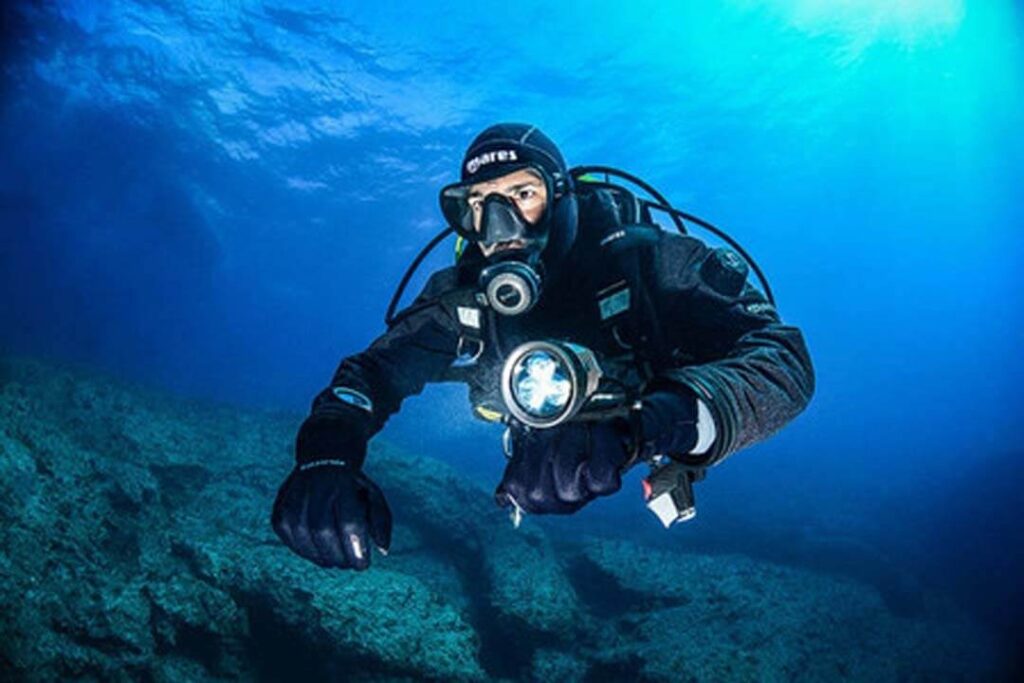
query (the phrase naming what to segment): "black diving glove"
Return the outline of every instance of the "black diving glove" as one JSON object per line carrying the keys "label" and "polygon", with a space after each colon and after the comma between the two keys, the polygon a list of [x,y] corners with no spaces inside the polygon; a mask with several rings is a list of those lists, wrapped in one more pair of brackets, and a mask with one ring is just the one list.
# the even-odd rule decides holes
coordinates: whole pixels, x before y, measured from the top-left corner
{"label": "black diving glove", "polygon": [[323,567],[366,569],[370,564],[370,541],[385,555],[390,546],[392,526],[391,512],[379,487],[360,471],[366,456],[368,438],[366,417],[361,409],[342,405],[331,405],[325,410],[318,410],[304,422],[298,434],[296,446],[296,466],[282,485],[274,503],[271,522],[276,533],[286,545],[299,555]]}
{"label": "black diving glove", "polygon": [[679,457],[691,452],[698,442],[698,408],[696,396],[683,387],[657,390],[642,397],[639,415],[639,443],[638,458],[647,458],[660,454]]}
{"label": "black diving glove", "polygon": [[599,496],[606,496],[620,490],[622,470],[630,463],[630,429],[625,421],[611,420],[602,422],[576,421],[546,429],[513,428],[511,435],[511,449],[510,460],[495,494],[497,504],[502,507],[515,506],[518,511],[536,514],[571,514]]}

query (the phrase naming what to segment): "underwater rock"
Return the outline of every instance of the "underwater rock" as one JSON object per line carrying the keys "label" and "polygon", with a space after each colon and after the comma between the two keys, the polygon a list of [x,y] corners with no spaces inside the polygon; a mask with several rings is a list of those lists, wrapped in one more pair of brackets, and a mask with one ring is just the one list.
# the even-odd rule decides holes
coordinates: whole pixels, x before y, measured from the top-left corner
{"label": "underwater rock", "polygon": [[561,683],[578,683],[583,680],[587,673],[589,667],[587,663],[564,652],[546,649],[540,649],[535,652],[533,659],[533,667],[529,680],[537,682],[557,681]]}
{"label": "underwater rock", "polygon": [[443,550],[475,583],[488,589],[487,599],[497,618],[507,620],[509,628],[537,632],[548,636],[565,637],[581,617],[574,589],[558,562],[546,536],[534,526],[512,527],[507,515],[494,504],[492,492],[456,474],[452,467],[436,461],[412,460],[393,451],[383,444],[375,444],[367,465],[372,477],[381,484],[399,520],[416,520],[417,527],[435,548]]}
{"label": "underwater rock", "polygon": [[[4,636],[0,642],[0,675],[46,681],[67,678],[183,680],[274,677],[282,660],[318,679],[354,680],[379,676],[481,681],[486,676],[478,661],[479,636],[465,617],[465,594],[460,588],[455,600],[412,575],[379,568],[363,573],[322,571],[290,553],[275,538],[267,520],[274,490],[290,465],[288,449],[297,419],[244,414],[174,401],[79,372],[71,373],[30,361],[4,361],[6,382],[0,389],[0,559],[0,611]],[[397,539],[413,534],[399,529]]]}
{"label": "underwater rock", "polygon": [[275,538],[268,521],[272,498],[291,465],[291,445],[301,416],[231,409],[176,399],[89,373],[26,360],[0,360],[0,680],[127,680],[523,681],[917,680],[980,679],[990,670],[989,640],[954,612],[931,602],[910,617],[899,615],[865,582],[733,556],[710,556],[642,546],[626,541],[552,538],[530,519],[516,531],[485,488],[436,460],[406,455],[375,438],[367,468],[392,503],[396,522],[391,554],[363,573],[321,569],[292,554]]}
{"label": "underwater rock", "polygon": [[620,636],[614,646],[593,653],[593,658],[608,665],[633,661],[644,680],[691,681],[795,679],[813,681],[854,680],[877,681],[932,680],[971,680],[993,665],[990,638],[947,606],[936,606],[927,619],[902,619],[889,612],[877,590],[866,584],[838,577],[759,562],[740,556],[710,556],[654,550],[623,541],[593,540],[582,547],[580,559],[608,581],[605,592],[621,591],[629,596],[616,617]]}
{"label": "underwater rock", "polygon": [[[485,677],[479,658],[519,641],[526,663],[541,637],[567,643],[580,616],[577,598],[545,536],[537,529],[514,530],[489,493],[437,461],[405,456],[377,439],[368,469],[386,492],[397,514],[392,557],[376,556],[373,570],[361,574],[320,570],[289,552],[272,534],[268,521],[271,500],[291,464],[290,449],[300,417],[239,411],[174,399],[77,370],[72,372],[36,362],[6,360],[0,397],[0,515],[3,519],[0,594],[7,638],[0,648],[3,665],[40,680],[66,675],[161,676],[197,664],[211,676],[246,676],[275,671],[272,642],[287,642],[309,654],[314,675],[351,679],[356,675],[472,680]],[[24,601],[26,591],[38,602]]]}

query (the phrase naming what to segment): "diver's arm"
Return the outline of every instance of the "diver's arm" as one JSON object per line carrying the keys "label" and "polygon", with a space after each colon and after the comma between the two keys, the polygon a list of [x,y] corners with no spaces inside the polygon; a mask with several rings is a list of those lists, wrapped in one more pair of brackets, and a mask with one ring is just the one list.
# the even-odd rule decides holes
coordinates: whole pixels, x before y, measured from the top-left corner
{"label": "diver's arm", "polygon": [[335,373],[329,387],[320,393],[313,402],[310,420],[330,419],[340,411],[360,415],[368,438],[382,429],[388,418],[397,411],[405,398],[421,392],[427,383],[440,380],[455,357],[458,339],[458,329],[450,313],[440,300],[440,294],[450,287],[455,275],[451,268],[434,274],[408,311],[415,311],[400,319],[365,350],[343,359]]}
{"label": "diver's arm", "polygon": [[[455,358],[458,335],[439,318],[445,314],[439,310],[422,310],[399,322],[372,343],[365,351],[343,359],[333,377],[329,391],[334,396],[359,407],[365,405],[370,416],[368,424],[369,435],[373,435],[381,429],[391,415],[398,411],[404,398],[421,392],[427,383],[440,380]],[[314,415],[319,410],[314,406]]]}
{"label": "diver's arm", "polygon": [[708,437],[707,418],[711,419],[713,439],[692,449],[688,461],[712,465],[734,452],[771,436],[807,407],[814,390],[814,370],[800,329],[783,323],[775,309],[758,290],[746,282],[746,266],[730,250],[713,250],[693,238],[663,240],[654,271],[659,280],[657,289],[663,332],[669,340],[681,343],[689,358],[678,366],[661,370],[653,385],[684,387],[699,399],[698,406],[706,412],[702,437]]}
{"label": "diver's arm", "polygon": [[419,392],[428,381],[439,378],[453,358],[457,342],[449,333],[448,314],[436,293],[440,282],[436,274],[409,313],[363,352],[343,360],[331,385],[315,398],[310,416],[302,424],[296,441],[295,466],[278,491],[271,518],[272,527],[284,543],[297,554],[321,566],[364,570],[370,566],[372,544],[385,554],[391,543],[392,516],[382,490],[362,471],[369,439],[399,407],[403,397]]}

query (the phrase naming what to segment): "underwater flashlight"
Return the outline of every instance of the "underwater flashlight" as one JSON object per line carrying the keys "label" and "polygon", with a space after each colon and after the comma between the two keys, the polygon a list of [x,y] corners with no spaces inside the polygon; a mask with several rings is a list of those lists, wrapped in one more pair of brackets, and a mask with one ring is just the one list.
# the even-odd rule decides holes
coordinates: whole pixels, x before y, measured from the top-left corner
{"label": "underwater flashlight", "polygon": [[593,352],[586,348],[569,342],[553,341],[532,341],[519,346],[507,358],[502,373],[502,396],[511,415],[524,424],[532,427],[543,428],[551,427],[571,419],[597,390],[602,376],[602,371]]}

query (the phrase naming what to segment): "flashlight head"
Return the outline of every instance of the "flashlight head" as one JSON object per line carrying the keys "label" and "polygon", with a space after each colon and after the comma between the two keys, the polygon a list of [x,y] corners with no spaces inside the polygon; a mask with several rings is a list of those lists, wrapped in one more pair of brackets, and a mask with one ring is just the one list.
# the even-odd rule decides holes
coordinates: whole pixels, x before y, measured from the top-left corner
{"label": "flashlight head", "polygon": [[511,379],[511,390],[515,403],[537,418],[550,419],[564,412],[572,397],[574,389],[565,366],[559,359],[546,350],[538,349],[523,355],[515,365]]}
{"label": "flashlight head", "polygon": [[592,352],[583,347],[565,342],[534,341],[518,346],[506,360],[502,375],[502,394],[509,412],[519,421],[529,426],[542,428],[555,426],[573,417],[596,389],[600,379],[601,371]]}

